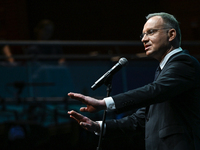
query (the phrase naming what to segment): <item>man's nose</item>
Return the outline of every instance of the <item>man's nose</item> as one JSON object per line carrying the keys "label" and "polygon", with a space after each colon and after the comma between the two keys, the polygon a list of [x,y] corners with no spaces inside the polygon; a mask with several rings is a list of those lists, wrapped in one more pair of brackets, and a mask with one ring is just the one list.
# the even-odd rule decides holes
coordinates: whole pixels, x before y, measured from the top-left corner
{"label": "man's nose", "polygon": [[144,34],[141,40],[141,42],[149,41],[148,40],[148,36],[145,34]]}

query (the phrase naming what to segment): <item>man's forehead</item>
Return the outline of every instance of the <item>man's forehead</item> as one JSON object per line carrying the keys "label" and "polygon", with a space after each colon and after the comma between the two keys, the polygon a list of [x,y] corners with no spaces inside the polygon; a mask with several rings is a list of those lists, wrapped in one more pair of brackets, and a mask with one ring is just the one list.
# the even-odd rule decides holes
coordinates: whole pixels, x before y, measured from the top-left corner
{"label": "man's forehead", "polygon": [[144,26],[143,31],[146,30],[153,28],[158,28],[162,26],[163,26],[164,23],[162,17],[158,16],[153,16],[155,17],[150,17],[152,18],[148,19]]}

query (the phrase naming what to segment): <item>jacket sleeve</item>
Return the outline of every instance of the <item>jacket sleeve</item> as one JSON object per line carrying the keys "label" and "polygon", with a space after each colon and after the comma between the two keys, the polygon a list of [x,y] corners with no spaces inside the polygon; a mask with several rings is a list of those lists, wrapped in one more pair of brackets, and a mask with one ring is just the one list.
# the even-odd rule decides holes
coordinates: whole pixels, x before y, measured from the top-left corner
{"label": "jacket sleeve", "polygon": [[186,92],[197,86],[196,83],[199,83],[199,78],[196,73],[197,69],[199,69],[199,65],[197,61],[196,61],[188,55],[184,55],[180,56],[179,55],[177,56],[172,58],[164,67],[156,81],[142,87],[120,94],[117,95],[112,97],[115,103],[116,108],[116,112],[119,113],[133,109],[138,108],[145,107],[152,104],[159,103],[169,100],[171,100],[177,96]]}
{"label": "jacket sleeve", "polygon": [[144,107],[140,109],[139,109],[134,113],[133,114],[120,119],[116,119],[108,120],[104,123],[106,123],[106,131],[105,136],[113,136],[130,135],[139,134],[144,133],[145,121],[145,107]]}

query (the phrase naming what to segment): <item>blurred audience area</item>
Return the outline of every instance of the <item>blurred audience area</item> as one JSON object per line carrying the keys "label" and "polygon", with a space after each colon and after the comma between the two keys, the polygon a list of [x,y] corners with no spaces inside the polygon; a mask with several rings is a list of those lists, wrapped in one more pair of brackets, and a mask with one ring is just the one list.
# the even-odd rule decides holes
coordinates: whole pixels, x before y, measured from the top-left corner
{"label": "blurred audience area", "polygon": [[[0,2],[0,78],[1,82],[0,87],[0,149],[39,149],[53,149],[88,150],[96,149],[99,137],[82,129],[76,122],[69,118],[67,111],[72,110],[78,111],[82,104],[69,98],[67,94],[72,91],[99,98],[105,97],[107,93],[105,84],[94,91],[90,88],[96,80],[100,78],[104,73],[117,63],[121,57],[126,57],[129,63],[113,76],[111,96],[112,95],[145,85],[153,80],[154,72],[157,65],[157,61],[145,57],[143,45],[139,40],[145,17],[148,13],[153,12],[166,11],[174,14],[180,21],[180,26],[182,30],[182,48],[189,50],[191,54],[200,60],[199,45],[200,47],[199,10],[199,5],[198,1],[181,1],[181,7],[177,8],[180,4],[180,0],[176,1],[168,0],[161,1],[157,0],[152,1],[122,2],[82,2],[60,0],[60,1],[10,0]],[[115,149],[129,149],[129,147],[134,147],[139,150],[144,143],[140,143],[138,139],[144,139],[143,135],[135,137],[115,137],[118,139],[103,139],[103,148],[108,150],[114,141],[117,146]],[[102,120],[103,112],[92,114],[85,114],[93,120]],[[119,115],[109,112],[106,119],[115,118],[120,118],[131,113],[129,112]],[[140,7],[140,13],[137,12]]]}

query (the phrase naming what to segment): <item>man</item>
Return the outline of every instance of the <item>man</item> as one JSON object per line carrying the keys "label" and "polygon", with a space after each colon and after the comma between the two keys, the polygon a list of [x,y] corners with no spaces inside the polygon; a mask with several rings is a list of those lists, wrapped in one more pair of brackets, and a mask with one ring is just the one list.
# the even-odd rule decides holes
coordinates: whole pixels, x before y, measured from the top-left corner
{"label": "man", "polygon": [[[145,146],[147,150],[196,150],[200,149],[200,66],[198,61],[180,48],[181,38],[181,34],[178,22],[172,15],[165,13],[155,13],[147,15],[147,20],[143,28],[143,33],[141,36],[141,40],[144,44],[146,55],[154,58],[159,61],[160,73],[155,79],[155,81],[147,85],[133,90],[100,100],[79,94],[73,93],[68,94],[70,97],[78,100],[86,104],[88,106],[80,108],[80,111],[87,112],[96,112],[100,110],[114,110],[118,113],[133,109],[140,108],[136,114],[132,116],[132,127],[128,126],[134,130],[137,130],[138,126],[142,126],[145,115]],[[99,130],[99,125],[95,122],[88,122],[92,120],[84,120],[85,118],[79,114],[73,111],[69,111],[70,116],[80,122],[80,125],[86,128],[94,127],[95,132]],[[123,130],[123,122],[109,121],[106,124],[106,132],[109,132],[117,130]]]}

